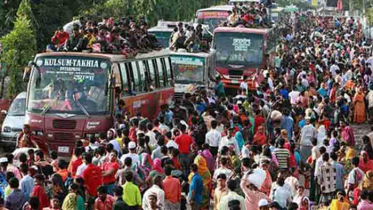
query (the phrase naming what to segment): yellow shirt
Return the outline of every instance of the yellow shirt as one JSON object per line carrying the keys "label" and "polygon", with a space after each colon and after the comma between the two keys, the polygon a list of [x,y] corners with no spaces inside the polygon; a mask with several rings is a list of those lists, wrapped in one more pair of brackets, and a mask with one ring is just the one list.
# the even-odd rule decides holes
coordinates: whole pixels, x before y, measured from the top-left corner
{"label": "yellow shirt", "polygon": [[120,148],[123,149],[123,142],[122,138],[117,137],[116,139],[119,144]]}
{"label": "yellow shirt", "polygon": [[345,202],[342,202],[336,199],[333,199],[331,204],[330,206],[330,210],[349,210],[349,204]]}
{"label": "yellow shirt", "polygon": [[222,197],[225,197],[223,196],[227,195],[228,191],[227,188],[219,189],[217,188],[214,193],[214,198],[213,196],[214,204],[215,208],[214,209],[216,210]]}
{"label": "yellow shirt", "polygon": [[127,182],[122,186],[123,188],[123,195],[122,197],[124,202],[128,205],[132,207],[135,206],[141,206],[142,204],[141,196],[139,188],[131,182]]}

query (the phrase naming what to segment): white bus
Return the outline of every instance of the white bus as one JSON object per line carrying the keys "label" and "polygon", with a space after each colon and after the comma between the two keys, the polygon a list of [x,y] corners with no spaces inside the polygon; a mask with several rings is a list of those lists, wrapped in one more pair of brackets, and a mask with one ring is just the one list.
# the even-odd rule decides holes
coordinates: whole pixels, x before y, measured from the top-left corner
{"label": "white bus", "polygon": [[192,93],[192,94],[198,90],[205,89],[213,86],[213,78],[215,78],[215,54],[202,52],[197,53],[181,52],[171,52],[171,63],[174,71],[175,85],[175,97],[178,98],[182,97],[186,93]]}

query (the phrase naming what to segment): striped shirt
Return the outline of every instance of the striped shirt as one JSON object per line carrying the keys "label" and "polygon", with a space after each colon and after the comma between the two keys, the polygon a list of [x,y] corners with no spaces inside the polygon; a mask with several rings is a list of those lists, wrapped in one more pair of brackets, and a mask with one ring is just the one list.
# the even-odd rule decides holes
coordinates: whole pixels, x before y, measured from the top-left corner
{"label": "striped shirt", "polygon": [[290,154],[288,150],[283,148],[276,148],[274,151],[274,153],[279,163],[279,169],[288,169],[289,165],[288,164],[288,160],[290,156]]}

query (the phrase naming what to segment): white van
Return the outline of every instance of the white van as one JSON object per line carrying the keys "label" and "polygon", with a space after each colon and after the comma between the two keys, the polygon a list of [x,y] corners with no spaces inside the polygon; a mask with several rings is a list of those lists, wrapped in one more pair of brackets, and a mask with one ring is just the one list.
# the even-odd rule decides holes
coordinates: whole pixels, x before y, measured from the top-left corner
{"label": "white van", "polygon": [[1,111],[5,113],[6,113],[6,117],[2,125],[1,135],[0,142],[0,146],[6,150],[7,149],[11,149],[9,148],[15,147],[17,138],[19,133],[22,131],[23,126],[25,122],[25,118],[26,98],[26,92],[22,92],[14,99],[8,111]]}

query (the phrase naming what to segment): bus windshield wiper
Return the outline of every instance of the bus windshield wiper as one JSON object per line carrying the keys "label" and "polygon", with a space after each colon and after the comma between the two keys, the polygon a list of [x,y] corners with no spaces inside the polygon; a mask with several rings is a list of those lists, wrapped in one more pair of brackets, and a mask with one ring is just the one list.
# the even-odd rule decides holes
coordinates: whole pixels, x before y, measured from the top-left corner
{"label": "bus windshield wiper", "polygon": [[55,99],[51,102],[42,110],[41,115],[45,115],[50,109],[54,103],[56,103],[59,99],[61,95],[59,93],[56,98],[57,99]]}
{"label": "bus windshield wiper", "polygon": [[229,54],[225,62],[225,65],[229,62],[232,54]]}
{"label": "bus windshield wiper", "polygon": [[86,109],[79,101],[80,100],[77,100],[74,96],[73,99],[81,110],[82,110],[84,114],[88,117],[90,117],[90,115],[88,111]]}

